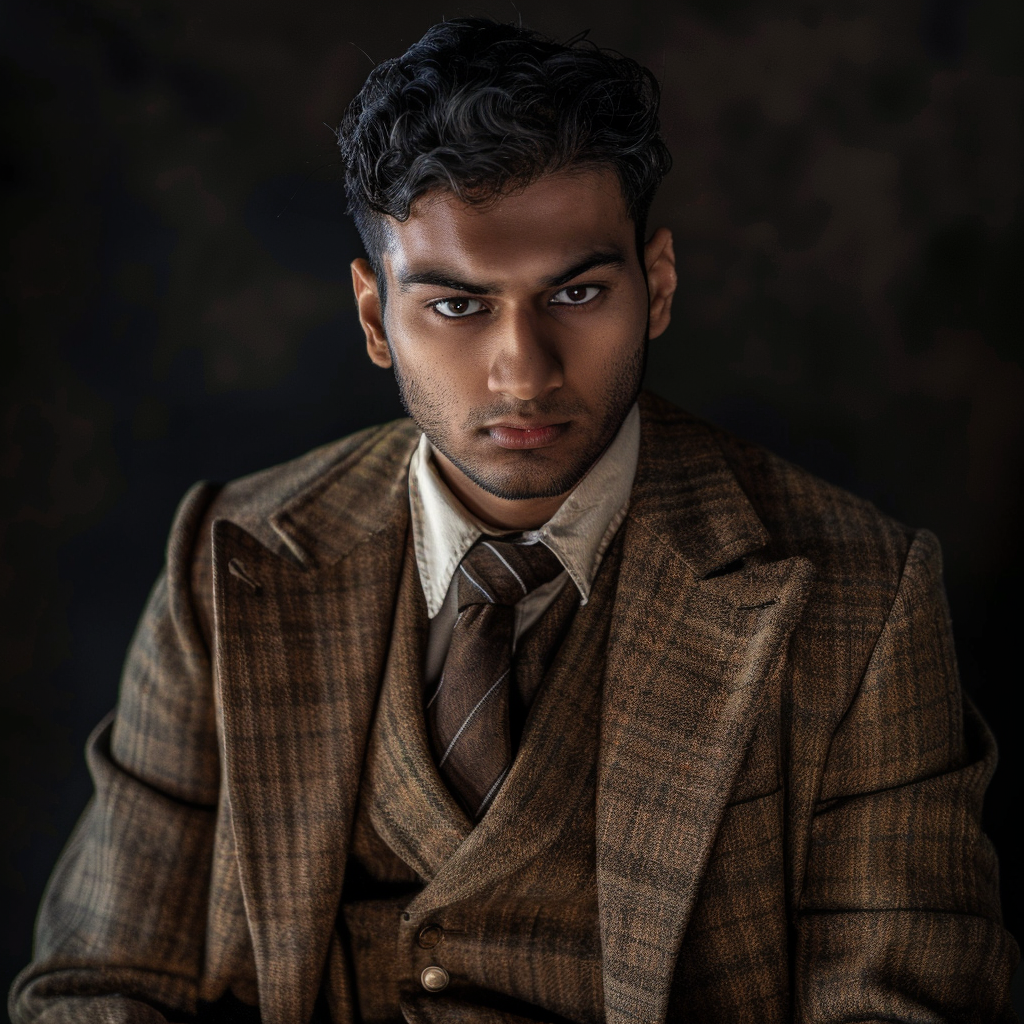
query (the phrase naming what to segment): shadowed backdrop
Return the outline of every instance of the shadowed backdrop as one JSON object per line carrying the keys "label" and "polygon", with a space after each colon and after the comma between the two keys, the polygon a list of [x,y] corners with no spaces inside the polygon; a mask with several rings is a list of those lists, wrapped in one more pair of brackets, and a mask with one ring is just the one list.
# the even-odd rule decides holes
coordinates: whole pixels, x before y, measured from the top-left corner
{"label": "shadowed backdrop", "polygon": [[441,17],[484,13],[565,38],[580,31],[651,66],[663,84],[663,129],[676,161],[651,215],[674,230],[681,277],[671,329],[651,346],[648,387],[875,502],[889,514],[940,536],[963,681],[1000,739],[1001,761],[986,807],[986,825],[1001,855],[1007,925],[1022,934],[1019,713],[1024,427],[1021,291],[1024,269],[1021,193],[1024,8],[1012,1],[827,2],[522,0],[444,7],[436,0],[361,5],[312,0],[270,5],[204,0],[9,0],[0,14],[4,105],[2,226],[7,249],[2,319],[0,492],[0,747],[3,753],[0,870],[5,915],[0,962],[3,985],[29,958],[31,921],[48,873],[90,791],[81,751],[87,732],[114,703],[121,660],[146,594],[161,565],[163,541],[177,500],[196,478],[223,480],[284,460],[345,433],[402,414],[393,380],[366,360],[346,268],[361,247],[345,212],[332,128],[373,63],[398,54]]}

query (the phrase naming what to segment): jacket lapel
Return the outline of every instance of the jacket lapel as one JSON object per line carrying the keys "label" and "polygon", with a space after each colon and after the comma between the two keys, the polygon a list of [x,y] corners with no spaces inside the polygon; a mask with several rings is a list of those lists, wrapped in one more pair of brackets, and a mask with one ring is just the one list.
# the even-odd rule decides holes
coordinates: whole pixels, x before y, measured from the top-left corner
{"label": "jacket lapel", "polygon": [[220,520],[214,523],[215,661],[223,745],[223,770],[238,856],[241,886],[254,947],[262,1018],[268,1024],[293,1024],[311,1018],[340,896],[365,746],[388,642],[408,519],[404,468],[416,439],[405,431],[388,434],[353,467],[339,466],[277,511],[271,520],[282,546],[274,553],[233,522]]}
{"label": "jacket lapel", "polygon": [[790,633],[799,617],[813,570],[805,559],[738,564],[766,544],[768,537],[706,427],[650,401],[645,402],[644,437],[625,538],[605,679],[597,795],[597,876],[607,1022],[664,1021],[675,962],[722,813],[747,746],[765,683],[782,664]]}

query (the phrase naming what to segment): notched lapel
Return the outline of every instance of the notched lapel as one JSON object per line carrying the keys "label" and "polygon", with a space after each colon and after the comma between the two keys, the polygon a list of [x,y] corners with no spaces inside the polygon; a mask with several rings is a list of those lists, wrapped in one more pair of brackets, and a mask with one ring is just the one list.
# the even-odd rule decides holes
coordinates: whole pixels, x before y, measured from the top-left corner
{"label": "notched lapel", "polygon": [[802,611],[813,570],[807,560],[764,561],[770,538],[717,443],[715,430],[648,393],[641,396],[642,438],[610,635],[603,700],[597,795],[597,877],[607,1022],[652,1024],[665,1018],[674,965],[724,809],[756,723],[760,697],[774,673],[781,669],[791,633]]}
{"label": "notched lapel", "polygon": [[269,1024],[293,1024],[311,1018],[341,889],[364,750],[387,644],[404,539],[404,522],[400,516],[388,527],[335,561],[305,568],[268,550],[236,524],[222,520],[213,524],[217,704],[223,739],[223,771],[232,813],[243,894],[254,945],[262,1019]]}
{"label": "notched lapel", "polygon": [[611,632],[604,696],[597,799],[597,875],[608,1024],[641,1021],[647,1024],[664,1019],[674,965],[716,831],[751,733],[765,681],[781,666],[791,631],[798,620],[813,571],[809,562],[800,558],[746,567],[724,576],[699,580],[682,556],[641,524],[629,524]]}

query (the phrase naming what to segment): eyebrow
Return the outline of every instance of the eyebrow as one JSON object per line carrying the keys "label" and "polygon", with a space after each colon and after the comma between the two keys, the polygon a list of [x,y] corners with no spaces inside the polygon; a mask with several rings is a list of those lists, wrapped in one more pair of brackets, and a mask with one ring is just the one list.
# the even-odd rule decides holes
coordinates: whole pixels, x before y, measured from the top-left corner
{"label": "eyebrow", "polygon": [[[424,285],[446,288],[474,295],[498,294],[501,290],[500,284],[484,282],[472,282],[460,279],[444,269],[426,269],[417,271],[398,273],[398,282],[403,290],[415,285]],[[623,267],[626,263],[626,258],[619,249],[611,249],[592,252],[575,263],[564,271],[545,279],[542,283],[544,287],[555,287],[564,284],[593,269]]]}
{"label": "eyebrow", "polygon": [[582,259],[562,273],[549,278],[544,282],[547,287],[556,287],[566,283],[581,275],[598,268],[619,268],[625,266],[626,258],[619,249],[594,252]]}

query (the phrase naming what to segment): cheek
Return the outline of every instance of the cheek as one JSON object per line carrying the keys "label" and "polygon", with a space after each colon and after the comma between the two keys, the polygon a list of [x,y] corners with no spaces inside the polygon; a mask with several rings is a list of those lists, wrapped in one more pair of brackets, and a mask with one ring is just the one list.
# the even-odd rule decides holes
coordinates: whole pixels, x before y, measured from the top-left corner
{"label": "cheek", "polygon": [[445,407],[454,417],[462,405],[473,402],[476,392],[486,385],[487,371],[479,365],[480,346],[447,337],[440,339],[424,328],[410,328],[407,323],[399,324],[396,319],[390,337],[392,353],[407,393],[415,399],[425,401],[435,408]]}
{"label": "cheek", "polygon": [[638,316],[636,306],[624,306],[607,315],[582,332],[579,344],[572,346],[577,373],[590,379],[607,374],[618,367],[631,363],[644,345],[646,337],[646,306],[643,310],[643,316]]}
{"label": "cheek", "polygon": [[637,338],[645,334],[648,315],[648,298],[646,286],[641,275],[638,273],[616,292],[605,313],[601,318],[600,333],[614,340],[610,343],[616,347],[631,348],[635,343]]}

